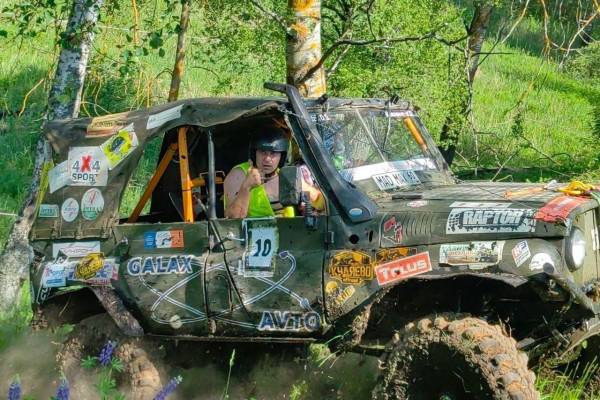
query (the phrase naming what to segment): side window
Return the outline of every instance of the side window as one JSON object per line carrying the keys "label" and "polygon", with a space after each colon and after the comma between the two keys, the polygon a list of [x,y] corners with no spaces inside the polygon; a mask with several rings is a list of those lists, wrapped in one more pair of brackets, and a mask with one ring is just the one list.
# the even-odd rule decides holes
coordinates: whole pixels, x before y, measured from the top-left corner
{"label": "side window", "polygon": [[[162,136],[153,139],[145,145],[144,152],[133,173],[128,184],[125,189],[119,207],[119,215],[121,219],[126,219],[130,216],[145,190],[156,169],[158,161],[162,140]],[[151,200],[149,199],[142,210],[141,217],[148,215],[151,205]]]}

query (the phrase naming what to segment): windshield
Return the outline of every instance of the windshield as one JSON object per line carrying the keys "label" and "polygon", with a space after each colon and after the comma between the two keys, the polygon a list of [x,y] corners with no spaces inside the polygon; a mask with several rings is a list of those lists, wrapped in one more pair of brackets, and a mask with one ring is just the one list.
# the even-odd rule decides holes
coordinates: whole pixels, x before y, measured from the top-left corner
{"label": "windshield", "polygon": [[322,141],[333,164],[344,179],[353,183],[370,196],[375,192],[385,193],[418,188],[424,185],[446,184],[450,183],[450,176],[439,168],[426,140],[427,132],[423,133],[420,123],[410,111],[390,111],[378,109],[354,108],[350,109],[338,109],[324,113],[312,114]]}

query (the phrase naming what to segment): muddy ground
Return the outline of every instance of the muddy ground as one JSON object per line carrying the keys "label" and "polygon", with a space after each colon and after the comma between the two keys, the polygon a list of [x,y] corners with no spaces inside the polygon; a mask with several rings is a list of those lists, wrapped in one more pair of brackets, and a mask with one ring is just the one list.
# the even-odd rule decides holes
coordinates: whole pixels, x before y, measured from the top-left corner
{"label": "muddy ground", "polygon": [[[314,345],[307,347],[295,345],[245,345],[165,342],[156,352],[161,355],[162,364],[160,368],[164,383],[170,377],[181,375],[184,380],[171,399],[223,399],[226,391],[230,399],[355,399],[368,398],[375,381],[377,358],[353,354],[331,355],[324,346]],[[4,396],[13,377],[18,373],[23,386],[23,394],[35,399],[48,399],[54,394],[60,376],[56,366],[56,355],[66,337],[67,332],[32,331],[28,329],[18,335],[0,354],[0,399]],[[73,399],[100,399],[96,386],[99,374],[98,370],[86,370],[82,369],[75,377],[68,377],[73,387]],[[235,349],[229,385],[227,385],[231,356]],[[122,393],[127,397],[126,386],[121,386]],[[117,375],[118,384],[122,381]]]}

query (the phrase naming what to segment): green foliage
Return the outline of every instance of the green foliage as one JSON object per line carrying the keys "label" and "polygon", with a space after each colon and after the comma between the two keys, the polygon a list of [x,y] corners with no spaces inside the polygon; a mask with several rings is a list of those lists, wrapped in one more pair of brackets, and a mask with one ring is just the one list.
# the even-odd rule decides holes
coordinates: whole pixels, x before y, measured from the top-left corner
{"label": "green foliage", "polygon": [[587,46],[578,49],[576,55],[570,59],[567,65],[567,71],[577,78],[586,79],[591,79],[600,80],[600,42],[594,42]]}

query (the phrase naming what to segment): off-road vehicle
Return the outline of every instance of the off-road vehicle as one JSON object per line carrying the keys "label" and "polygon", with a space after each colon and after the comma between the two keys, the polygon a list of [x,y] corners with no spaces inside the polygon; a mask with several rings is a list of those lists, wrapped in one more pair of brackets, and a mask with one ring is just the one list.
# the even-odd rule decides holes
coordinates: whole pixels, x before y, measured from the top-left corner
{"label": "off-road vehicle", "polygon": [[[396,100],[325,98],[305,100],[289,85],[266,84],[271,88],[287,94],[286,98],[207,98],[184,100],[147,109],[101,117],[56,121],[48,124],[47,136],[53,147],[54,157],[30,239],[38,258],[31,270],[32,297],[39,320],[82,321],[74,331],[106,329],[111,322],[126,336],[186,340],[286,343],[326,342],[338,349],[379,355],[382,363],[373,398],[538,399],[528,362],[551,350],[562,354],[574,349],[600,329],[597,282],[600,275],[597,202],[586,195],[571,196],[533,184],[457,181],[410,103]],[[223,177],[237,164],[247,160],[250,134],[271,129],[283,130],[293,139],[286,166],[279,171],[280,203],[297,207],[296,217],[225,219],[223,208]],[[136,375],[132,380],[134,398],[145,398],[159,378],[139,340],[130,340],[121,356]],[[119,211],[137,166],[152,138],[163,140],[153,178],[136,184],[144,189],[134,210],[123,218]],[[301,176],[307,169],[327,200],[325,212],[313,211],[301,191]],[[67,343],[63,362],[85,346],[81,335]]]}

